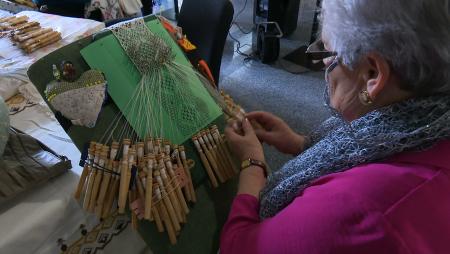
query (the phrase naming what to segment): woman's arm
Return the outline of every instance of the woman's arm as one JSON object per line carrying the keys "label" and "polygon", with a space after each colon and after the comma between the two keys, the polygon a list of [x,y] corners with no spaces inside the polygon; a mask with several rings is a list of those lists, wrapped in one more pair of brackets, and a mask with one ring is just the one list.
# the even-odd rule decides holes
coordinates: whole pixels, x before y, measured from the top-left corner
{"label": "woman's arm", "polygon": [[236,254],[243,253],[247,254],[296,253],[305,253],[309,254],[320,253],[398,253],[398,243],[385,227],[386,223],[382,214],[367,206],[357,195],[353,195],[350,187],[344,193],[334,186],[327,186],[328,181],[324,181],[323,185],[313,186],[307,189],[289,205],[273,217],[261,221],[259,217],[259,201],[255,196],[248,194],[239,194],[233,202],[229,217],[222,231],[220,249],[220,254]]}

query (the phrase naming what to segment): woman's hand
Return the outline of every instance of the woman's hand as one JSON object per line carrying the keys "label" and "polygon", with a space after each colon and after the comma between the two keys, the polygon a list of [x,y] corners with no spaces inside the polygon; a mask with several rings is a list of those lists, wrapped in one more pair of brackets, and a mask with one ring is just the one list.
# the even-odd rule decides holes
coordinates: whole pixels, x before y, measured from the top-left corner
{"label": "woman's hand", "polygon": [[262,127],[256,128],[255,131],[256,135],[261,142],[264,142],[275,147],[280,152],[293,155],[297,155],[303,151],[305,145],[306,139],[304,136],[300,135],[295,132],[280,118],[270,113],[266,112],[258,111],[254,111],[256,112],[251,112],[246,115],[249,120],[253,123],[256,123]]}
{"label": "woman's hand", "polygon": [[255,133],[248,119],[246,117],[241,124],[235,121],[231,121],[228,125],[225,130],[225,135],[231,148],[233,152],[238,158],[241,161],[251,158],[257,160],[264,161],[264,154],[262,146]]}
{"label": "woman's hand", "polygon": [[[242,161],[250,158],[255,160],[264,161],[264,154],[262,146],[256,135],[252,126],[247,118],[240,124],[234,121],[229,123],[225,130],[225,134],[229,144],[234,154]],[[260,167],[253,165],[241,171],[240,176],[238,190],[238,194],[249,194],[259,199],[259,193],[264,188],[266,181],[263,169]]]}

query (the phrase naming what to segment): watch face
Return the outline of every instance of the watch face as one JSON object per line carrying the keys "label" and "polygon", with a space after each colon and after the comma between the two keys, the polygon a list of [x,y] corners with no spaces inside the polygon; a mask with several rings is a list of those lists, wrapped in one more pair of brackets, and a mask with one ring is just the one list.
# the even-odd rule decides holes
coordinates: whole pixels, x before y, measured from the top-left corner
{"label": "watch face", "polygon": [[244,160],[241,164],[241,169],[244,169],[250,166],[250,160],[246,159],[248,160]]}

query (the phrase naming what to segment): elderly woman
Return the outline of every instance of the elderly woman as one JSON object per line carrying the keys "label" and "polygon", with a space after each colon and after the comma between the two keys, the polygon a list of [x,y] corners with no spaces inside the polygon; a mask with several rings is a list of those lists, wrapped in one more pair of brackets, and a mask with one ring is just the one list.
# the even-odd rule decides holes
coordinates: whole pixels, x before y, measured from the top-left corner
{"label": "elderly woman", "polygon": [[[324,47],[321,52],[313,49],[315,56],[321,55],[326,65],[327,90],[325,98],[334,115],[327,120],[309,137],[295,133],[280,119],[266,112],[250,112],[241,125],[231,124],[225,131],[233,150],[242,161],[238,194],[235,199],[221,237],[221,253],[429,253],[450,253],[450,27],[449,0],[324,0],[322,6],[322,39]],[[272,145],[282,152],[297,156],[266,179],[263,150],[260,141]],[[253,129],[251,122],[258,122],[262,128]]]}

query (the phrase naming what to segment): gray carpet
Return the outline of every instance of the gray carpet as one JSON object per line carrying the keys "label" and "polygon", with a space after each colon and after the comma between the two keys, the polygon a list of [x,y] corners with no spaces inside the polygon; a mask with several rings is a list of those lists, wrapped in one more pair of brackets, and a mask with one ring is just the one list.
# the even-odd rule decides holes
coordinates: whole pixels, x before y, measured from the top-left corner
{"label": "gray carpet", "polygon": [[[328,112],[323,105],[322,97],[325,81],[324,83],[323,73],[307,73],[299,75],[292,74],[280,69],[275,68],[274,66],[264,65],[257,62],[252,62],[241,67],[221,80],[220,87],[232,96],[236,102],[242,105],[247,111],[260,110],[271,112],[285,120],[295,131],[302,133],[308,133],[329,116]],[[267,162],[271,168],[275,170],[279,168],[288,160],[293,157],[287,155],[283,155],[271,147],[265,146],[265,150]]]}
{"label": "gray carpet", "polygon": [[[293,72],[297,72],[298,68],[291,66],[285,62],[280,61],[273,65],[266,65],[253,61],[244,64],[244,57],[234,53],[237,43],[228,37],[226,43],[222,60],[221,73],[219,86],[227,92],[248,111],[263,110],[271,112],[281,117],[295,130],[301,133],[308,133],[329,116],[323,105],[322,96],[325,83],[323,73],[306,73],[298,75],[292,74],[282,69],[281,66]],[[296,48],[309,42],[313,14],[315,7],[315,0],[302,0],[299,15],[298,29],[293,35],[281,40],[280,57],[284,56]],[[235,11],[235,20],[244,31],[250,31],[253,26],[253,10],[254,0],[233,0]],[[292,156],[279,154],[273,147],[265,146],[266,159],[271,169],[278,169]],[[247,54],[251,54],[252,33],[244,34],[236,26],[232,26],[229,32],[243,44],[241,51]]]}

